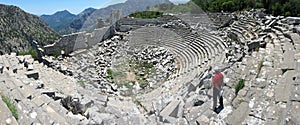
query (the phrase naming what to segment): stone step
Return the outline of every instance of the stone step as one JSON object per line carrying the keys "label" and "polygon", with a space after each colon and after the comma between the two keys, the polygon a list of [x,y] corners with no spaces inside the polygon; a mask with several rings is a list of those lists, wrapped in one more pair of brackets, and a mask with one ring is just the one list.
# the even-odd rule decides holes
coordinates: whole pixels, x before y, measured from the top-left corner
{"label": "stone step", "polygon": [[15,118],[12,114],[10,110],[7,106],[2,100],[2,94],[0,97],[0,110],[1,108],[0,117],[0,124],[11,124],[16,125],[18,124],[16,119]]}
{"label": "stone step", "polygon": [[[56,107],[60,109],[61,110],[55,110],[52,108],[47,107],[46,109],[42,109],[42,106],[49,106],[53,100],[53,99],[48,97],[48,96],[41,94],[41,92],[33,88],[33,86],[23,84],[22,82],[17,79],[12,79],[8,78],[10,79],[5,79],[0,82],[2,86],[4,85],[7,87],[2,87],[1,91],[6,95],[16,102],[16,104],[18,108],[19,116],[20,116],[18,122],[23,124],[42,123],[46,123],[46,121],[50,121],[47,124],[57,123],[66,124],[67,120],[64,118],[67,111],[59,104],[52,105],[52,107]],[[65,111],[61,113],[57,113],[63,110]],[[46,114],[45,111],[49,111]]]}
{"label": "stone step", "polygon": [[246,118],[250,112],[249,104],[245,102],[242,102],[237,109],[236,109],[229,115],[225,121],[228,124],[236,125],[238,124],[242,124],[243,122]]}

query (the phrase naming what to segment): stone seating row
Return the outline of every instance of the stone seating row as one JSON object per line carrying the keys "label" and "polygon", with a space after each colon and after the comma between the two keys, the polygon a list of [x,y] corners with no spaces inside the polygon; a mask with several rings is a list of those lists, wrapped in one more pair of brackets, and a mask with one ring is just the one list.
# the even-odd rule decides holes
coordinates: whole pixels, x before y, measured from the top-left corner
{"label": "stone seating row", "polygon": [[[180,66],[178,67],[179,69],[178,73],[174,76],[180,77],[179,76],[187,74],[191,74],[189,79],[191,80],[198,75],[203,71],[203,67],[207,67],[207,66],[216,62],[224,61],[225,56],[222,53],[226,47],[226,46],[221,39],[216,37],[212,37],[208,34],[202,34],[202,36],[198,35],[189,34],[185,31],[181,31],[185,33],[176,33],[183,35],[181,37],[173,33],[168,34],[167,29],[157,28],[151,28],[147,27],[138,29],[132,33],[131,41],[134,43],[130,44],[135,46],[154,45],[159,45],[165,47],[174,52],[179,58],[175,60],[179,62]],[[177,30],[176,32],[182,32]],[[161,36],[157,35],[160,34]]]}
{"label": "stone seating row", "polygon": [[[5,59],[5,67],[8,67],[3,74],[0,74],[0,86],[1,84],[0,90],[2,94],[14,101],[17,106],[17,111],[19,115],[18,122],[24,124],[41,123],[45,123],[49,124],[56,123],[66,124],[69,120],[65,119],[65,116],[68,111],[59,104],[52,99],[48,96],[44,94],[41,94],[43,90],[39,90],[35,89],[32,83],[28,83],[23,77],[26,76],[15,76],[16,74],[9,73],[13,69],[10,67],[17,65],[21,65],[16,57],[17,56],[6,55],[2,55],[0,61]],[[22,74],[21,69],[18,75]]]}

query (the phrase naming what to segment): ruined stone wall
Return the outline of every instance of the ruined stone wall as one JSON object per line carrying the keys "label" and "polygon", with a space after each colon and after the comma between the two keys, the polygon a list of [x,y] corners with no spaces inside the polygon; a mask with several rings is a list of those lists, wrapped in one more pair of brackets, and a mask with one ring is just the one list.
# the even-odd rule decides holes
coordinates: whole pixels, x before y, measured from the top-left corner
{"label": "ruined stone wall", "polygon": [[50,45],[44,46],[44,54],[47,55],[51,55],[55,53],[60,54],[61,54],[60,48],[56,46],[54,45],[56,44],[54,44]]}
{"label": "ruined stone wall", "polygon": [[160,18],[156,19],[145,19],[129,18],[124,18],[116,22],[116,30],[122,32],[126,32],[131,30],[136,29],[142,26],[149,25],[161,25],[166,23],[167,21],[168,20],[164,20]]}
{"label": "ruined stone wall", "polygon": [[114,34],[114,29],[112,25],[111,27],[107,27],[96,29],[91,33],[81,32],[63,36],[60,40],[55,43],[51,45],[48,45],[44,47],[44,53],[45,55],[58,54],[60,55],[62,50],[64,50],[64,54],[68,55],[69,54],[74,51],[81,49],[85,49],[89,48],[105,39]]}
{"label": "ruined stone wall", "polygon": [[94,32],[89,35],[88,35],[87,39],[87,43],[88,47],[91,47],[96,44],[100,41],[103,40],[103,37],[108,29],[108,27],[104,27],[106,28],[95,29]]}

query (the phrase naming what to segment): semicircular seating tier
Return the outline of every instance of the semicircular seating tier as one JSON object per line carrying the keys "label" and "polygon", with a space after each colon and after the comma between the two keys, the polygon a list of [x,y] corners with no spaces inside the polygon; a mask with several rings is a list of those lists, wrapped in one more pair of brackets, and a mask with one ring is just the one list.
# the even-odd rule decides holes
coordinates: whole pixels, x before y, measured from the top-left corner
{"label": "semicircular seating tier", "polygon": [[177,67],[177,71],[174,75],[169,78],[169,80],[175,81],[178,83],[187,83],[199,78],[208,67],[216,63],[222,63],[225,59],[225,52],[226,46],[224,42],[219,37],[212,34],[206,33],[193,33],[189,30],[181,29],[176,29],[156,27],[145,27],[132,31],[129,37],[129,46],[134,47],[152,46],[156,46],[163,47],[169,49],[172,53],[176,55],[175,63]]}

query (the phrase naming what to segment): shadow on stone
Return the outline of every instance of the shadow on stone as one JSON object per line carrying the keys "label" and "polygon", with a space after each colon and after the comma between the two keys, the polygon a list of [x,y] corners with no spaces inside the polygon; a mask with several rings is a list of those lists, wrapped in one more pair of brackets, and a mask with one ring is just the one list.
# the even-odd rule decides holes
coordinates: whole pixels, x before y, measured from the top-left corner
{"label": "shadow on stone", "polygon": [[215,112],[218,114],[225,108],[221,105],[219,106],[217,107],[219,108],[215,108],[214,111]]}
{"label": "shadow on stone", "polygon": [[203,102],[205,101],[200,100],[196,101],[195,100],[194,106],[200,106],[205,103]]}
{"label": "shadow on stone", "polygon": [[67,96],[67,97],[61,100],[61,103],[63,106],[64,107],[68,110],[72,112],[74,114],[84,114],[85,110],[86,112],[86,107],[80,103],[78,98],[72,98],[71,96]]}

